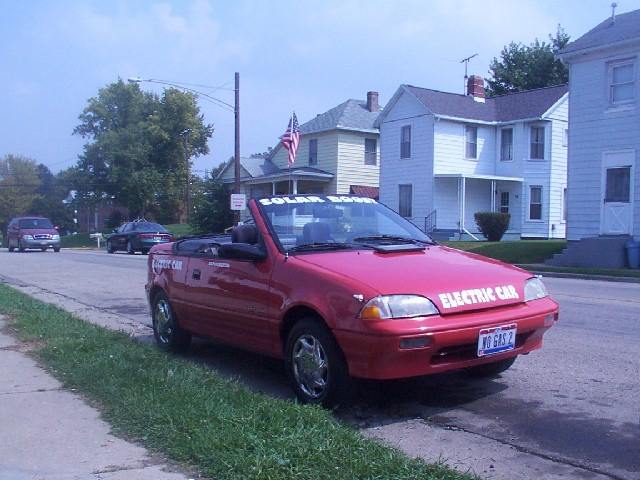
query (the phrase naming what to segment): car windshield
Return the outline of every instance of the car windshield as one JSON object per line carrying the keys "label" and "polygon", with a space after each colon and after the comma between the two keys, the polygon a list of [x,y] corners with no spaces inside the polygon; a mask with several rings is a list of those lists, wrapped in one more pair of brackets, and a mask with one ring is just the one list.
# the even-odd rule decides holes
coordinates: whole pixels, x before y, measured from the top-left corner
{"label": "car windshield", "polygon": [[22,229],[52,229],[54,228],[50,220],[46,219],[38,218],[32,219],[23,219],[19,220],[19,227]]}
{"label": "car windshield", "polygon": [[146,222],[133,223],[133,230],[143,232],[168,232],[163,226],[156,223]]}
{"label": "car windshield", "polygon": [[334,250],[342,248],[366,248],[384,243],[422,245],[433,243],[429,237],[414,225],[387,207],[370,198],[354,196],[291,195],[278,197],[264,198],[258,201],[266,220],[285,251],[320,250]]}

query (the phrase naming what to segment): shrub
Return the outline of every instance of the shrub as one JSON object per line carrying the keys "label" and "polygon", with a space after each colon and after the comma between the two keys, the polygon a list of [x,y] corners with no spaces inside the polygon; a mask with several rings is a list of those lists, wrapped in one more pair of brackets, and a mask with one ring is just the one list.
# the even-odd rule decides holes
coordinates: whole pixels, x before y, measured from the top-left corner
{"label": "shrub", "polygon": [[510,218],[510,214],[497,212],[476,212],[474,215],[475,220],[482,234],[490,241],[500,241],[509,226]]}

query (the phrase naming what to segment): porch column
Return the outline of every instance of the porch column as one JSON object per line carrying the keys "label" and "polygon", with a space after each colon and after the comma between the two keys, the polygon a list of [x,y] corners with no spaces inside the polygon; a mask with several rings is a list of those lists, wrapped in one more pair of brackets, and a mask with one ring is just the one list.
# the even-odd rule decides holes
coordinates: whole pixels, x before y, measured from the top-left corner
{"label": "porch column", "polygon": [[298,181],[299,180],[295,179],[293,181],[293,189],[292,194],[296,194],[298,193],[297,190]]}
{"label": "porch column", "polygon": [[463,175],[460,179],[459,187],[460,201],[460,232],[462,233],[464,230],[465,208],[466,186],[466,179]]}
{"label": "porch column", "polygon": [[276,193],[276,182],[272,182],[272,195],[275,195]]}
{"label": "porch column", "polygon": [[492,179],[491,184],[491,211],[494,212],[496,211],[496,181]]}

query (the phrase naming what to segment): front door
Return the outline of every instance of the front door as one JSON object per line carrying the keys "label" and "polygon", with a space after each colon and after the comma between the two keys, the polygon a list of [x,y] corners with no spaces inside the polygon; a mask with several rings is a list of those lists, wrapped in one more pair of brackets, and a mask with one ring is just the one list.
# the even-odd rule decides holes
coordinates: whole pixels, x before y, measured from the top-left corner
{"label": "front door", "polygon": [[603,158],[602,177],[602,202],[601,233],[607,235],[626,235],[632,233],[633,211],[633,183],[635,151],[605,153]]}

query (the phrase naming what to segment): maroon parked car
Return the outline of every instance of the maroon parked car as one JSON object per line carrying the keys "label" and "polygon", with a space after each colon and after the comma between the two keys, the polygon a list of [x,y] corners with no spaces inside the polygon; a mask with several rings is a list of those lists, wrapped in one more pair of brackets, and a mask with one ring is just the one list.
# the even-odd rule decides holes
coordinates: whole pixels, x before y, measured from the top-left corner
{"label": "maroon parked car", "polygon": [[49,219],[41,217],[19,217],[12,219],[8,226],[7,233],[7,245],[10,252],[17,248],[21,253],[26,249],[39,249],[44,251],[51,247],[56,252],[60,252],[60,235]]}

